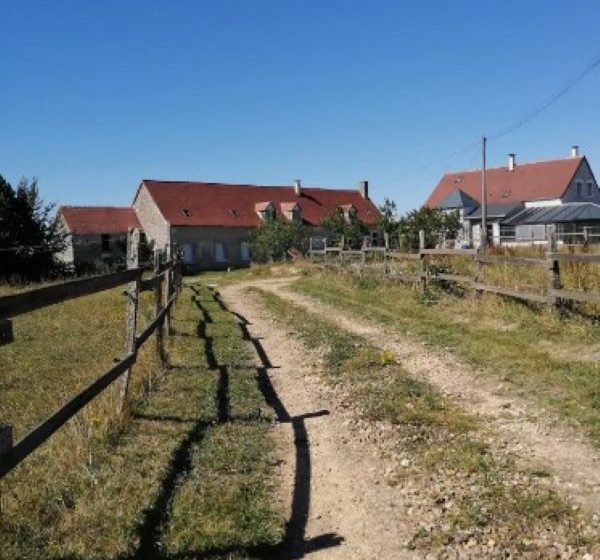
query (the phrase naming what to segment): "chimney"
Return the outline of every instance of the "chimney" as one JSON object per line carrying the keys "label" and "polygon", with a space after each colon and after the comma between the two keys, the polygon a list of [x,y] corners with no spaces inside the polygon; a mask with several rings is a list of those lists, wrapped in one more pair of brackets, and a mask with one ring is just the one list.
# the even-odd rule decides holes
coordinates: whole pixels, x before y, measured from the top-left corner
{"label": "chimney", "polygon": [[571,148],[571,158],[578,158],[579,156],[579,146],[577,145],[573,145]]}
{"label": "chimney", "polygon": [[301,195],[302,187],[302,182],[300,179],[296,179],[294,182],[294,189],[296,196],[300,196]]}
{"label": "chimney", "polygon": [[516,163],[515,160],[515,154],[513,153],[509,154],[508,155],[508,167],[509,171],[514,171]]}
{"label": "chimney", "polygon": [[364,199],[369,199],[368,186],[368,181],[366,180],[361,180],[359,183],[359,189],[358,189],[361,195]]}

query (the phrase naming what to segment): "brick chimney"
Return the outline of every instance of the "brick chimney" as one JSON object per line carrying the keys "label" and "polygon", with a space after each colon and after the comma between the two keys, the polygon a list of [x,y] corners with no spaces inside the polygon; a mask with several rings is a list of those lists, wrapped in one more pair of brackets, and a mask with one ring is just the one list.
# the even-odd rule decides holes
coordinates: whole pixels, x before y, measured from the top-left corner
{"label": "brick chimney", "polygon": [[368,181],[366,180],[361,180],[359,183],[359,189],[358,189],[361,195],[364,199],[369,199],[368,185]]}

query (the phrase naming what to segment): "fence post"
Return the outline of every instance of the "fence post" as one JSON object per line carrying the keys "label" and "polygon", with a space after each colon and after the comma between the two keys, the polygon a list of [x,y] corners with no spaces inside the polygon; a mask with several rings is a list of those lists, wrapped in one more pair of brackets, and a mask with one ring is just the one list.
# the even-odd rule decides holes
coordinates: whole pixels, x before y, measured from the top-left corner
{"label": "fence post", "polygon": [[557,259],[552,257],[552,253],[557,253],[556,225],[549,225],[547,228],[547,254],[549,274],[550,289],[549,293],[550,297],[550,302],[557,308],[560,306],[561,302],[559,297],[553,295],[552,291],[561,289],[560,272],[560,261]]}
{"label": "fence post", "polygon": [[[173,282],[172,265],[165,270],[166,290],[166,301],[169,301],[172,295],[173,291]],[[172,335],[171,309],[169,309],[166,314],[165,321],[167,335]],[[174,258],[172,253],[172,246],[170,242],[166,246],[166,261],[169,262]]]}
{"label": "fence post", "polygon": [[428,270],[427,255],[423,251],[425,248],[425,234],[424,230],[419,230],[419,255],[421,262],[421,270],[420,277],[421,287],[424,294],[427,289],[427,276]]}
{"label": "fence post", "polygon": [[7,344],[14,340],[12,319],[0,319],[0,345]]}
{"label": "fence post", "polygon": [[323,252],[324,250],[323,259],[323,274],[326,274],[327,270],[327,238],[324,238],[323,243],[324,243],[324,247]]}
{"label": "fence post", "polygon": [[383,274],[385,278],[389,273],[388,266],[388,261],[389,239],[389,234],[388,232],[384,232],[384,240],[383,263]]}
{"label": "fence post", "polygon": [[309,260],[311,263],[312,265],[313,259],[313,253],[312,255],[313,247],[313,239],[312,235],[309,239]]}
{"label": "fence post", "polygon": [[362,281],[362,278],[363,280],[366,263],[366,246],[364,238],[363,241],[361,249],[361,256],[359,272],[359,276]]}
{"label": "fence post", "polygon": [[[126,353],[129,354],[136,351],[137,314],[141,274],[134,281],[129,284],[126,292],[127,296],[126,349]],[[139,255],[140,233],[140,229],[130,229],[128,234],[127,245],[127,269],[139,268]],[[124,372],[121,382],[118,407],[118,412],[122,414],[127,404],[127,396],[131,374],[131,367]]]}
{"label": "fence post", "polygon": [[[164,367],[165,363],[164,341],[163,334],[163,323],[157,326],[156,335],[156,350],[162,367]],[[154,317],[156,318],[160,312],[163,304],[162,289],[162,279],[157,279],[154,288]],[[161,252],[159,249],[155,249],[154,254],[154,276],[158,276],[160,274]]]}

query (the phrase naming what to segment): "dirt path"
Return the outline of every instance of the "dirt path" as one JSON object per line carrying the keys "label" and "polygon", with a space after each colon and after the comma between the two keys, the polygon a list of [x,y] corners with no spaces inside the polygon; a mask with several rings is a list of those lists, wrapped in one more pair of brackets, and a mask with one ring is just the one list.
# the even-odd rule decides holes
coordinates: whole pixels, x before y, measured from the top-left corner
{"label": "dirt path", "polygon": [[266,372],[278,398],[279,418],[286,418],[278,426],[284,459],[282,468],[283,490],[282,498],[292,513],[291,524],[287,529],[289,545],[283,556],[287,559],[296,558],[372,560],[398,560],[416,557],[403,547],[410,536],[402,508],[398,507],[398,497],[383,481],[382,474],[387,465],[377,455],[375,445],[348,438],[347,413],[338,407],[332,394],[312,372],[311,361],[301,344],[290,339],[255,300],[244,292],[245,285],[233,285],[222,289],[221,294],[230,310],[238,314],[252,337],[268,357]]}
{"label": "dirt path", "polygon": [[523,464],[533,467],[544,466],[552,471],[554,485],[569,498],[594,515],[600,515],[600,451],[594,449],[576,429],[563,426],[534,404],[516,396],[508,396],[502,384],[481,376],[471,367],[461,363],[450,354],[428,348],[413,337],[393,333],[365,319],[290,290],[289,279],[265,279],[236,286],[235,290],[241,290],[244,286],[253,285],[273,292],[280,296],[332,320],[342,327],[365,338],[378,347],[395,352],[403,366],[412,374],[424,378],[437,387],[446,395],[455,399],[470,412],[478,415],[489,429],[489,444],[498,452],[508,451],[520,459]]}

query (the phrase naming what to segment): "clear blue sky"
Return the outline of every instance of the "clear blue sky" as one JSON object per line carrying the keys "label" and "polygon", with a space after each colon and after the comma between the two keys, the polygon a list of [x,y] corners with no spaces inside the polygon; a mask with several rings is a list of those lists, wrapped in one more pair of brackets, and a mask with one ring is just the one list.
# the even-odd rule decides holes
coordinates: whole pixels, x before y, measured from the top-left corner
{"label": "clear blue sky", "polygon": [[[372,197],[379,203],[386,196],[395,199],[402,211],[421,205],[443,170],[478,166],[477,149],[446,163],[442,158],[513,121],[561,87],[600,51],[600,3],[596,0],[547,1],[480,1],[224,0],[212,1],[92,0],[1,0],[0,99],[0,174],[15,184],[21,176],[38,176],[44,199],[64,204],[128,204],[141,178],[188,179],[289,185],[297,176],[307,184],[338,187],[353,186],[362,178],[369,179]],[[489,145],[489,164],[504,164],[506,153],[515,151],[520,161],[566,156],[571,144],[578,143],[600,175],[600,71],[599,67],[556,104],[525,127]]]}

